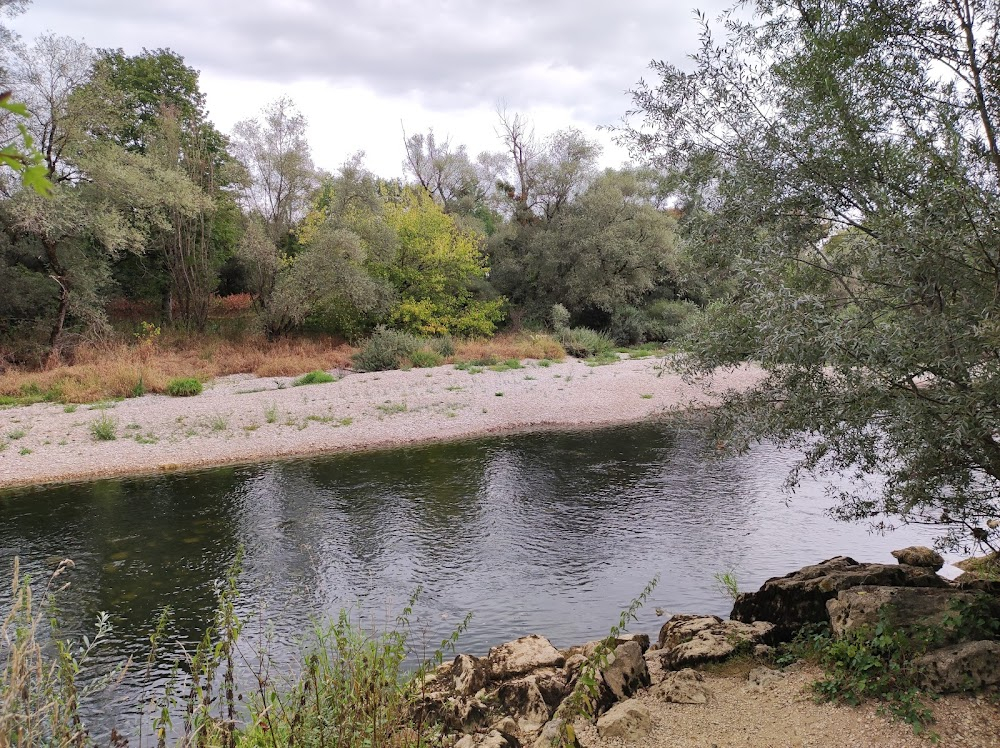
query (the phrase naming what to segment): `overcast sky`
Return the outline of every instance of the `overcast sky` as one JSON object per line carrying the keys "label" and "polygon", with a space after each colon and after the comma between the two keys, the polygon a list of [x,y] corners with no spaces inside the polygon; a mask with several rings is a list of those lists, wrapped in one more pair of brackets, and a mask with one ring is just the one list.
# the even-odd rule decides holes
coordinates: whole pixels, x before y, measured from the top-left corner
{"label": "overcast sky", "polygon": [[332,171],[354,151],[365,150],[369,167],[384,177],[401,174],[403,126],[409,133],[430,129],[468,147],[471,154],[501,147],[494,132],[498,102],[531,117],[540,135],[572,124],[605,143],[604,163],[617,166],[626,156],[594,128],[616,122],[630,105],[625,91],[646,74],[652,58],[680,62],[695,49],[698,29],[692,14],[696,5],[714,17],[728,2],[719,0],[301,0],[35,0],[25,13],[8,24],[27,40],[47,31],[80,39],[95,47],[121,47],[128,53],[168,46],[199,71],[212,120],[224,131],[282,94],[290,95],[308,119],[316,164]]}

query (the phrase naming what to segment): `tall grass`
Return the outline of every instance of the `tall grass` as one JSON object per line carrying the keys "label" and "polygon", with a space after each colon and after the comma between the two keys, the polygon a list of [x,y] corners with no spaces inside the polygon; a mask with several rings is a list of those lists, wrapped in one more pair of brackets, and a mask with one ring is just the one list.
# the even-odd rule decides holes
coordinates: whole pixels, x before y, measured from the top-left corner
{"label": "tall grass", "polygon": [[[438,728],[425,722],[418,706],[426,674],[442,662],[470,621],[468,616],[443,643],[411,671],[405,666],[415,655],[409,623],[419,589],[388,630],[364,630],[344,611],[336,620],[317,626],[296,667],[271,663],[266,651],[247,652],[240,639],[243,627],[235,607],[240,554],[219,588],[216,614],[194,652],[172,663],[173,675],[163,687],[153,674],[171,614],[165,609],[150,639],[151,648],[143,670],[132,675],[140,680],[145,726],[151,726],[151,736],[139,729],[137,746],[150,736],[158,748],[290,748],[294,746],[328,746],[332,748],[407,748],[440,744]],[[0,621],[0,748],[43,746],[58,748],[95,748],[99,743],[91,737],[85,719],[86,701],[123,676],[132,663],[126,662],[82,686],[81,675],[93,654],[112,633],[107,615],[100,615],[94,637],[73,641],[59,639],[57,621],[51,617],[60,579],[73,566],[70,560],[59,565],[36,604],[30,579],[22,575],[15,558],[10,608]],[[237,663],[253,663],[253,687],[244,692],[238,687]],[[129,738],[114,731],[103,745],[121,748],[129,745]],[[279,681],[273,673],[289,671],[295,674]]]}

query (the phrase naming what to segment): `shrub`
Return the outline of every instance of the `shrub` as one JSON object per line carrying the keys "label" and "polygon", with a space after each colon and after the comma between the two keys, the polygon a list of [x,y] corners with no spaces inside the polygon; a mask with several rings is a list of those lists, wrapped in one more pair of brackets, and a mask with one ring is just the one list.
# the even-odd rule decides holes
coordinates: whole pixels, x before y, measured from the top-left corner
{"label": "shrub", "polygon": [[338,379],[324,370],[314,370],[298,378],[293,381],[293,386],[299,386],[334,382]]}
{"label": "shrub", "polygon": [[409,359],[412,354],[423,347],[423,340],[415,335],[379,326],[361,350],[353,356],[354,368],[359,371],[365,372],[398,369],[403,365],[404,360]]}
{"label": "shrub", "polygon": [[412,352],[408,357],[411,364],[417,368],[426,368],[435,367],[441,365],[444,360],[443,356],[433,350],[423,348]]}
{"label": "shrub", "polygon": [[117,438],[117,421],[104,412],[102,415],[91,423],[90,428],[92,434],[95,440],[102,441],[111,441]]}
{"label": "shrub", "polygon": [[558,331],[569,327],[570,319],[570,313],[564,305],[558,303],[553,305],[550,312],[551,322],[554,330]]}
{"label": "shrub", "polygon": [[194,396],[202,393],[203,389],[202,383],[198,379],[192,378],[178,378],[170,381],[166,387],[166,391],[170,396],[181,397]]}
{"label": "shrub", "polygon": [[449,357],[455,354],[455,348],[454,341],[451,335],[446,334],[432,339],[429,344],[430,348],[444,358]]}
{"label": "shrub", "polygon": [[580,358],[608,356],[614,352],[615,342],[606,334],[583,327],[575,328],[561,328],[556,331],[556,337],[566,351],[568,355]]}

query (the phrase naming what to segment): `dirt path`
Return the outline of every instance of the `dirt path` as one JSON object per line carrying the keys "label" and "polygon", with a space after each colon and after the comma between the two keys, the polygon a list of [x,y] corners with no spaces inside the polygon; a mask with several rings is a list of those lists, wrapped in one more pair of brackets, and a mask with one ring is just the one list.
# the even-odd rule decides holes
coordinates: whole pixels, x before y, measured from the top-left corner
{"label": "dirt path", "polygon": [[[346,450],[397,445],[541,428],[568,428],[638,422],[677,409],[715,402],[711,388],[691,386],[665,369],[662,359],[650,358],[594,367],[572,359],[546,366],[528,360],[521,369],[459,371],[453,366],[374,373],[337,373],[342,379],[332,383],[294,387],[290,378],[259,379],[247,375],[217,379],[200,395],[186,399],[154,395],[109,404],[72,406],[41,404],[0,410],[0,487],[147,473]],[[747,367],[715,377],[713,388],[744,387],[758,378],[760,371]],[[103,441],[94,436],[95,425],[102,420],[116,439]]]}

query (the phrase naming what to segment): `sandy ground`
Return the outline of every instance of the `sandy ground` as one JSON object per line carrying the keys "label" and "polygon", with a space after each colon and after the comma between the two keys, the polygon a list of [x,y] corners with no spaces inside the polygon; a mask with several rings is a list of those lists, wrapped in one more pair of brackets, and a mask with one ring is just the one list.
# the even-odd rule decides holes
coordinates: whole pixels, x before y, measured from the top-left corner
{"label": "sandy ground", "polygon": [[[148,473],[347,450],[398,445],[541,428],[565,428],[607,425],[645,420],[675,409],[712,404],[719,388],[744,387],[761,375],[749,367],[719,375],[707,386],[691,386],[665,368],[663,359],[647,358],[594,367],[573,359],[545,366],[527,360],[522,369],[469,372],[451,366],[375,373],[334,372],[341,379],[332,383],[294,387],[290,378],[264,379],[240,375],[217,379],[199,396],[182,398],[154,395],[107,404],[71,406],[43,404],[0,410],[0,487]],[[92,431],[95,421],[111,418],[117,438],[108,441],[97,440]]]}
{"label": "sandy ground", "polygon": [[[707,677],[705,682],[711,693],[707,704],[699,705],[671,704],[661,702],[649,695],[640,696],[638,700],[650,709],[653,727],[652,734],[638,743],[631,743],[632,748],[930,748],[992,748],[1000,746],[1000,710],[996,700],[988,697],[949,696],[932,703],[936,721],[931,727],[939,742],[915,734],[910,726],[880,715],[875,704],[858,708],[815,703],[809,685],[822,675],[817,668],[807,667],[786,674],[784,678],[759,688],[750,684],[745,677]],[[626,748],[622,740],[601,740],[592,726],[581,727],[579,737],[584,748]]]}

